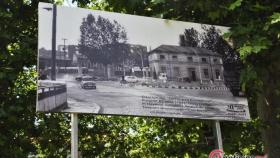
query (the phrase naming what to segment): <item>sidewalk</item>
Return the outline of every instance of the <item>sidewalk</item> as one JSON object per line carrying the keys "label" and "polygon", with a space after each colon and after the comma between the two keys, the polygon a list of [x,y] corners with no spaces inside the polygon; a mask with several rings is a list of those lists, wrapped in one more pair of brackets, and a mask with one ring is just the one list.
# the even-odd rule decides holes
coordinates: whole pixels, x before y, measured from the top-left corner
{"label": "sidewalk", "polygon": [[101,109],[101,108],[98,104],[90,102],[91,103],[87,102],[81,101],[73,99],[68,97],[67,100],[67,104],[68,104],[67,108],[66,108],[60,111],[62,112],[77,113],[75,112],[84,113],[95,113],[97,114]]}

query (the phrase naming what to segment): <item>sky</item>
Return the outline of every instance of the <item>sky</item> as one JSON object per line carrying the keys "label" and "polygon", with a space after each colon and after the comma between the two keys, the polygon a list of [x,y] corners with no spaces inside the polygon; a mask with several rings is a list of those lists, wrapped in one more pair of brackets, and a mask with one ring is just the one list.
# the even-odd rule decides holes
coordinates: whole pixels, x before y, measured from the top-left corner
{"label": "sky", "polygon": [[63,2],[63,6],[73,7],[77,7],[77,2],[74,2],[73,4],[72,0],[64,0]]}
{"label": "sky", "polygon": [[[116,20],[120,25],[124,27],[127,33],[128,38],[127,43],[132,44],[138,44],[142,45],[147,46],[148,49],[154,49],[163,44],[170,45],[179,45],[179,35],[183,33],[185,29],[193,28],[200,32],[202,31],[201,24],[195,23],[186,22],[169,20],[163,19],[132,15],[109,12],[93,10],[78,8],[74,5],[70,3],[66,3],[64,4],[72,7],[61,6],[57,6],[57,34],[56,39],[57,45],[62,45],[63,41],[62,39],[66,38],[66,45],[77,45],[79,41],[80,35],[80,26],[84,17],[85,19],[89,13],[97,17],[99,15],[105,18],[107,18],[111,21]],[[52,29],[52,12],[42,8],[48,7],[52,7],[52,4],[44,3],[39,3],[39,25],[38,48],[51,49]],[[229,28],[227,27],[215,26],[223,32],[226,32]]]}

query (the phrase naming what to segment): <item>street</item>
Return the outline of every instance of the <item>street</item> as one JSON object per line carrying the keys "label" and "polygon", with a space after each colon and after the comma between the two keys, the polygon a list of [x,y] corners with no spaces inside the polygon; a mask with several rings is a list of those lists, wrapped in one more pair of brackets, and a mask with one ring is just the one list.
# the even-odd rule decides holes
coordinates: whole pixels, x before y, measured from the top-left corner
{"label": "street", "polygon": [[[97,89],[82,89],[79,81],[75,81],[74,77],[70,75],[67,75],[60,79],[66,81],[67,87],[67,96],[68,108],[62,110],[65,112],[72,112],[104,114],[116,114],[146,116],[160,116],[164,115],[171,116],[175,115],[178,117],[187,117],[183,115],[205,115],[205,112],[216,115],[218,117],[224,117],[225,114],[221,114],[221,109],[226,110],[226,105],[235,103],[246,104],[244,98],[239,98],[233,97],[229,90],[198,90],[166,88],[155,88],[138,85],[133,86],[125,85],[121,85],[119,81],[96,81]],[[185,108],[181,109],[167,102],[172,97],[178,100],[183,99],[191,99],[197,102],[198,101],[203,102],[201,107],[195,107],[195,111],[191,110],[186,110],[188,102],[182,103]],[[143,102],[143,97],[156,97],[156,103],[152,106],[144,106],[144,104],[151,104],[154,100],[149,101],[145,100]],[[210,106],[212,108],[202,108],[203,104]],[[162,97],[166,104],[158,104],[158,102],[162,102]]]}

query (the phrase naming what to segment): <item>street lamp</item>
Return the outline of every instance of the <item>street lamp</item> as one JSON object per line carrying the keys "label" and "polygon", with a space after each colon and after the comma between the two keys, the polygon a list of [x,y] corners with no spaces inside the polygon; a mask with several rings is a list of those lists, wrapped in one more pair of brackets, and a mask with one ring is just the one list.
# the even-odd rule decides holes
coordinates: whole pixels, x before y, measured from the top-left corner
{"label": "street lamp", "polygon": [[46,7],[42,8],[48,11],[52,11],[51,10],[53,11],[52,26],[52,51],[51,68],[51,80],[56,80],[56,22],[57,12],[57,8],[55,4],[54,3],[52,8],[50,7]]}

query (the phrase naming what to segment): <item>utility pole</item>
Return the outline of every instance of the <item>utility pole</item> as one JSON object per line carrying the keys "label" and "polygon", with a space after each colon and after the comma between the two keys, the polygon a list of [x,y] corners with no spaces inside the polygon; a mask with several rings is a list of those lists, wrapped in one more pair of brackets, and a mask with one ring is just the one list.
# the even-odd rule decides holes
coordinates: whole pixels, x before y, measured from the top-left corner
{"label": "utility pole", "polygon": [[145,76],[144,72],[144,68],[143,55],[141,53],[140,57],[141,55],[142,66],[142,70],[141,68],[142,72],[143,77],[142,78],[146,77]]}
{"label": "utility pole", "polygon": [[53,19],[52,24],[52,60],[51,75],[51,80],[56,80],[56,23],[57,11],[57,7],[54,3],[53,6],[53,17],[52,21]]}
{"label": "utility pole", "polygon": [[66,59],[66,47],[65,43],[67,39],[66,38],[62,38],[62,39],[64,43],[63,51],[64,53],[64,60],[65,72],[66,74],[66,68],[67,64]]}
{"label": "utility pole", "polygon": [[57,7],[54,3],[52,8],[48,7],[42,8],[48,11],[53,11],[52,26],[52,49],[51,66],[51,80],[56,80],[56,23],[57,11]]}
{"label": "utility pole", "polygon": [[52,8],[50,7],[46,7],[42,8],[48,11],[52,11],[51,10],[53,11],[52,24],[52,48],[51,65],[51,80],[56,80],[56,23],[57,11],[57,7],[54,3]]}

